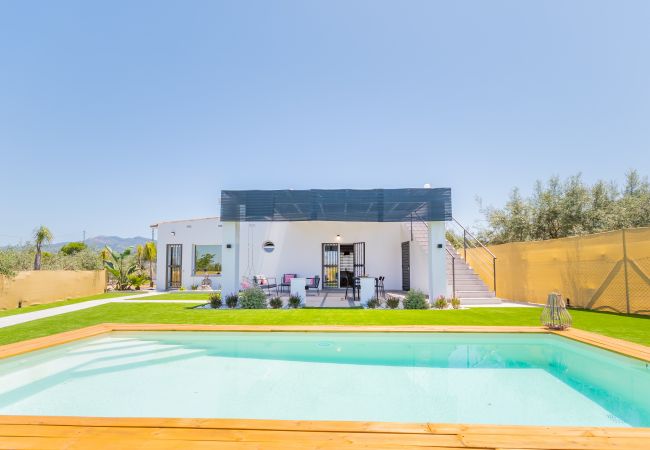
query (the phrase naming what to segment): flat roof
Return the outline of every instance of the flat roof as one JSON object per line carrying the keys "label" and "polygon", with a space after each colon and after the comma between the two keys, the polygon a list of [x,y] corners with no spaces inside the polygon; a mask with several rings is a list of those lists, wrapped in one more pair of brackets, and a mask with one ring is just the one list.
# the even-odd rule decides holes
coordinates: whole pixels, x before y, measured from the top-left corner
{"label": "flat roof", "polygon": [[160,225],[171,223],[192,222],[192,221],[213,220],[218,220],[221,218],[214,216],[216,217],[207,217],[199,218],[185,219],[175,220],[165,221],[161,221],[150,225],[150,228],[155,228],[159,226]]}
{"label": "flat roof", "polygon": [[448,221],[452,219],[451,188],[403,188],[401,189],[320,189],[298,190],[225,190],[221,192],[221,220],[236,222],[297,221],[338,221],[361,222],[407,222],[412,220],[433,221]]}

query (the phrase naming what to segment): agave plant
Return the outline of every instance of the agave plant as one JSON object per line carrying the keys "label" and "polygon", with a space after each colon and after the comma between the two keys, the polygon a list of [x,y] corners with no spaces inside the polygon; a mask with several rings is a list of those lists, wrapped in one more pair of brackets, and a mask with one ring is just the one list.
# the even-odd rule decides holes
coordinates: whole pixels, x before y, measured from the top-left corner
{"label": "agave plant", "polygon": [[103,261],[106,269],[116,280],[116,290],[127,290],[131,284],[130,276],[135,274],[138,268],[136,263],[129,258],[131,254],[131,248],[127,248],[120,253],[113,251],[110,247],[106,246],[109,258]]}

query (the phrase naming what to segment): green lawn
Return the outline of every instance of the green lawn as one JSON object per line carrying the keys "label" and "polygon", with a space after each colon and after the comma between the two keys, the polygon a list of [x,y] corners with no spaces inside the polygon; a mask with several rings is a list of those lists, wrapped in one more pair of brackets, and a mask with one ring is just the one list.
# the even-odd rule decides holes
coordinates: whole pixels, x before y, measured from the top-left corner
{"label": "green lawn", "polygon": [[138,292],[129,293],[119,292],[110,292],[92,296],[82,297],[70,299],[44,304],[29,306],[8,310],[0,311],[0,317],[2,317],[25,313],[67,305],[92,300],[119,297],[138,294]]}
{"label": "green lawn", "polygon": [[[406,325],[410,324],[445,325],[495,325],[499,326],[516,325],[532,326],[539,325],[540,308],[480,308],[444,311],[388,310],[305,309],[291,310],[196,310],[187,305],[171,304],[139,303],[125,304],[113,303],[0,329],[0,344],[4,344],[70,330],[105,322],[140,323],[244,324],[311,325]],[[650,345],[650,317],[630,317],[606,313],[572,310],[574,327],[643,344]]]}

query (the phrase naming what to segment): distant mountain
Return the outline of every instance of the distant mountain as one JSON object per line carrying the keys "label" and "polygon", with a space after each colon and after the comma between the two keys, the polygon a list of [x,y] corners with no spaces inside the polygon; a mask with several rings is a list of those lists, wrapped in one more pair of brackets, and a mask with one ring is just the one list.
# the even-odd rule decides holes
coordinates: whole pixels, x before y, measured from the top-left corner
{"label": "distant mountain", "polygon": [[[95,236],[97,237],[87,238],[85,242],[90,248],[101,249],[107,245],[116,251],[122,251],[128,247],[134,247],[138,245],[143,245],[151,240],[144,237],[140,237],[124,238],[116,236]],[[61,242],[46,246],[45,249],[50,252],[55,252],[68,242]]]}

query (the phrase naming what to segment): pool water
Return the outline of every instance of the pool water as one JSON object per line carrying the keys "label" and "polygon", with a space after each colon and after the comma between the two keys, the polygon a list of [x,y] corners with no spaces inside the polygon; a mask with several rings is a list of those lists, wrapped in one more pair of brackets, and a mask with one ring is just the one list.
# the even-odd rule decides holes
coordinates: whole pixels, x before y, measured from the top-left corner
{"label": "pool water", "polygon": [[553,335],[492,333],[255,333],[205,332],[117,332],[0,360],[0,415],[58,415],[124,417],[252,418],[306,420],[335,420],[589,426],[650,426],[650,369],[647,363]]}

